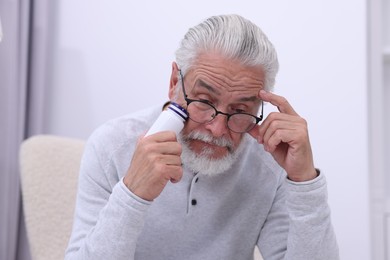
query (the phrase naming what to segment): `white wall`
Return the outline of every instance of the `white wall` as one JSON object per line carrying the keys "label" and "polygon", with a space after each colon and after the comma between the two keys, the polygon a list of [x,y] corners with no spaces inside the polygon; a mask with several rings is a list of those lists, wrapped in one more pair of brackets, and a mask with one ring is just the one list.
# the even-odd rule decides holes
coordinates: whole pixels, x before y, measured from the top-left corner
{"label": "white wall", "polygon": [[[86,138],[94,128],[109,119],[154,104],[164,102],[167,98],[169,76],[174,52],[187,29],[210,15],[226,13],[238,13],[252,20],[266,32],[278,51],[281,67],[277,80],[275,92],[288,98],[298,112],[308,120],[316,164],[327,176],[333,220],[341,252],[341,259],[370,259],[368,196],[366,69],[366,9],[364,0],[347,0],[249,1],[217,0],[180,1],[174,0],[159,1],[83,0],[58,0],[53,40],[50,92],[47,107],[47,133]],[[265,110],[270,111],[271,107],[267,105]]]}

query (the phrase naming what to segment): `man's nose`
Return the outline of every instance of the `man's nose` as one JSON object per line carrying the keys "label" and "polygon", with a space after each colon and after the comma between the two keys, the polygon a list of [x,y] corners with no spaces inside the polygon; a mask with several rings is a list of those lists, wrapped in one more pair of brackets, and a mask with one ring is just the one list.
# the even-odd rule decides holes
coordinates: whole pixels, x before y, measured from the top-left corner
{"label": "man's nose", "polygon": [[206,129],[210,131],[213,135],[213,136],[218,138],[228,134],[229,130],[229,129],[227,126],[227,116],[222,114],[217,114],[215,118],[210,122],[206,124]]}

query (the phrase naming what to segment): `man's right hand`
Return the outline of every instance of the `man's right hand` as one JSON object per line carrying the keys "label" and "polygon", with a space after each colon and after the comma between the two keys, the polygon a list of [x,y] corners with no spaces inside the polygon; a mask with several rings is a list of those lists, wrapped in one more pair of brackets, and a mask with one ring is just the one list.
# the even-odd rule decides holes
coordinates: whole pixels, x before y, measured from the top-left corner
{"label": "man's right hand", "polygon": [[166,185],[168,181],[175,183],[179,181],[182,177],[183,173],[181,158],[181,145],[177,141],[175,133],[170,131],[164,131],[140,139],[137,144],[130,166],[124,178],[124,184],[136,195],[145,200],[151,201],[158,197]]}

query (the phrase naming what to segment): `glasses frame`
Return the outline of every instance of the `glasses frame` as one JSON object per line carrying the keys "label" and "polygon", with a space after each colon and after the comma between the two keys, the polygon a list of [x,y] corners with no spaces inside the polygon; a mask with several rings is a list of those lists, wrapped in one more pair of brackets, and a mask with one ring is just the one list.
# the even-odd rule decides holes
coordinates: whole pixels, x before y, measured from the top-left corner
{"label": "glasses frame", "polygon": [[[263,101],[261,101],[261,112],[259,116],[256,116],[252,114],[246,113],[235,113],[231,114],[220,111],[216,109],[213,105],[206,101],[202,100],[190,99],[187,95],[185,89],[184,82],[184,78],[181,70],[179,70],[179,72],[182,84],[182,87],[184,98],[187,104],[187,108],[192,102],[198,102],[206,104],[213,108],[216,112],[214,117],[210,120],[199,124],[205,124],[213,121],[219,113],[220,114],[225,115],[227,118],[226,124],[227,128],[233,132],[238,133],[244,133],[248,132],[254,128],[256,124],[258,124],[263,118]],[[229,127],[228,122],[232,116],[236,115],[238,114],[242,114],[251,116],[255,118],[256,120],[255,124],[247,130],[242,132],[238,132],[233,130]],[[191,119],[191,115],[189,115],[190,120]],[[200,122],[194,121],[198,123]]]}

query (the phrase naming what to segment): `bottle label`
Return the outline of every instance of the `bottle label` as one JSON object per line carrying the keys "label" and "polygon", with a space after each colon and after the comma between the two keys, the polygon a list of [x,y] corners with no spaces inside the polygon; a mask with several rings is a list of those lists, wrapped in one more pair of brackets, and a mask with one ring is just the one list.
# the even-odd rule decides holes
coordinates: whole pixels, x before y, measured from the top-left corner
{"label": "bottle label", "polygon": [[182,117],[185,122],[188,118],[188,112],[182,107],[178,104],[173,102],[172,101],[168,108],[169,109],[176,113],[177,114],[181,117]]}

